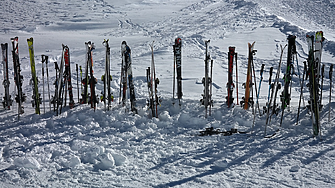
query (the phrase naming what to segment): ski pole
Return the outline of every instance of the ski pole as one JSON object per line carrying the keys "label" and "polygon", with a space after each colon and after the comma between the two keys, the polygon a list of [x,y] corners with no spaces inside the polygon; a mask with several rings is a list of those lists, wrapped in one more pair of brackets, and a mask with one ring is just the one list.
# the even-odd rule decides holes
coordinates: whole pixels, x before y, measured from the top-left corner
{"label": "ski pole", "polygon": [[300,96],[298,108],[297,120],[296,124],[298,124],[300,113],[301,100],[303,95],[303,88],[304,80],[305,72],[307,75],[307,70],[306,61],[303,62],[304,64],[303,79],[302,78],[301,83]]}
{"label": "ski pole", "polygon": [[330,84],[330,88],[329,103],[328,118],[328,122],[330,122],[330,116],[331,104],[331,100],[332,86],[332,76],[333,68],[333,64],[331,64],[330,67],[329,74]]}

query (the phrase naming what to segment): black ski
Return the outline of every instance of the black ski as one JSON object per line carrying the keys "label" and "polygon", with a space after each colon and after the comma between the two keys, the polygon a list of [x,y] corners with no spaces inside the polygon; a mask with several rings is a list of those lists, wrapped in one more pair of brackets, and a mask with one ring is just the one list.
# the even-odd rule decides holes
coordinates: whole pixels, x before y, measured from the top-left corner
{"label": "black ski", "polygon": [[10,106],[12,106],[12,101],[11,96],[9,92],[9,87],[10,83],[8,73],[8,43],[4,43],[6,44],[1,44],[2,54],[2,59],[4,74],[3,73],[4,77],[3,83],[5,90],[5,94],[3,103],[3,107],[8,110],[10,110]]}
{"label": "black ski", "polygon": [[[181,65],[182,53],[181,55],[182,42],[181,38],[176,38],[175,40],[175,44],[173,45],[174,57],[174,67],[173,84],[173,104],[174,104],[175,86],[175,79],[178,79],[177,80],[177,97],[179,101],[179,105],[181,105],[181,100],[183,95],[182,90],[182,78],[181,73],[182,73],[181,69]],[[175,78],[175,70],[177,70],[177,77]]]}

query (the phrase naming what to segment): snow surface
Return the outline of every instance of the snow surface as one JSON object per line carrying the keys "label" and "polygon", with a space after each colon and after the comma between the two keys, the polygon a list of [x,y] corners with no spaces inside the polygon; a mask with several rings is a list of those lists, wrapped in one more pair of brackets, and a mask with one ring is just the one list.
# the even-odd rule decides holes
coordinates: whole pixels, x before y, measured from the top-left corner
{"label": "snow surface", "polygon": [[[16,102],[10,110],[0,110],[0,187],[280,187],[333,187],[335,183],[335,153],[334,102],[329,104],[329,64],[335,61],[335,42],[334,1],[241,0],[237,1],[229,0],[125,0],[121,1],[95,0],[1,0],[0,4],[1,10],[1,43],[10,43],[10,37],[18,36],[21,67],[24,78],[23,87],[28,99],[24,104],[25,112],[18,121]],[[257,52],[254,59],[258,85],[260,64],[265,63],[265,71],[259,100],[261,108],[267,102],[269,69],[272,65],[276,73],[280,55],[280,45],[285,45],[289,34],[296,34],[299,66],[296,70],[303,71],[303,62],[307,56],[307,46],[305,35],[322,29],[326,39],[321,60],[325,65],[321,122],[322,139],[312,137],[311,116],[306,108],[301,109],[300,122],[296,125],[300,85],[298,76],[293,76],[291,106],[289,111],[285,111],[283,125],[277,135],[272,138],[264,138],[265,115],[257,115],[254,127],[252,110],[244,110],[238,105],[230,109],[225,106],[227,75],[227,52],[229,46],[235,46],[238,54],[238,89],[239,102],[244,94],[242,84],[246,79],[247,57],[247,44],[256,41],[255,48]],[[54,91],[55,72],[53,62],[61,59],[61,43],[70,47],[72,78],[75,99],[77,103],[77,93],[75,64],[83,65],[85,60],[85,42],[92,41],[97,45],[93,53],[95,77],[100,78],[104,71],[105,48],[102,44],[103,39],[109,39],[111,48],[111,73],[113,77],[112,88],[115,99],[111,111],[106,111],[101,102],[95,112],[87,105],[79,105],[72,109],[66,108],[58,117],[50,110],[48,95],[44,96],[45,108],[41,108],[42,115],[36,115],[31,105],[32,87],[28,84],[31,77],[28,50],[26,39],[34,36],[35,57],[37,72],[41,76],[41,54],[48,55],[51,93]],[[132,49],[135,89],[139,113],[135,115],[128,113],[118,103],[120,72],[120,45],[124,39]],[[163,104],[158,108],[160,118],[150,118],[146,105],[148,94],[145,72],[151,61],[151,53],[149,45],[154,41],[156,73],[161,82],[158,89]],[[214,104],[211,117],[205,118],[205,110],[199,101],[204,88],[201,82],[204,72],[204,41],[210,39],[210,54],[214,60],[213,81],[213,94]],[[183,39],[182,57],[183,98],[181,107],[172,105],[173,52],[172,46],[177,35]],[[210,126],[224,130],[237,129],[241,131],[252,131],[252,134],[234,134],[230,136],[219,135],[200,137],[198,132]],[[267,133],[272,135],[279,127],[279,117],[273,116]],[[11,76],[10,90],[15,96],[11,53],[9,52],[9,65]],[[307,105],[308,92],[305,86],[303,106]],[[101,93],[104,84],[99,80],[96,93]],[[287,55],[286,49],[282,59],[285,64]],[[281,71],[281,79],[286,68],[283,64]],[[331,113],[329,123],[327,113]],[[43,86],[40,81],[40,93]]]}

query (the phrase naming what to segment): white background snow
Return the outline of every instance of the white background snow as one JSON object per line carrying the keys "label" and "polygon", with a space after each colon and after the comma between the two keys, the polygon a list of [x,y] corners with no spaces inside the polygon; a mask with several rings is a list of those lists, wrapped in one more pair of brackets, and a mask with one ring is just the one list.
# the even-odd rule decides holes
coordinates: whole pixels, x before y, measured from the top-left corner
{"label": "white background snow", "polygon": [[[334,167],[335,153],[334,102],[329,104],[329,65],[335,61],[335,1],[288,0],[183,0],[116,0],[1,0],[0,5],[1,13],[0,42],[9,44],[11,50],[10,38],[18,36],[21,67],[24,78],[23,89],[27,96],[24,113],[18,121],[16,102],[10,110],[0,109],[0,187],[193,187],[333,187],[335,183]],[[321,121],[322,140],[312,137],[311,116],[307,109],[302,107],[299,123],[296,124],[300,88],[299,77],[294,74],[292,84],[292,97],[290,111],[285,111],[283,123],[279,133],[273,138],[264,138],[265,116],[257,113],[253,134],[234,134],[230,136],[219,135],[198,137],[199,131],[211,126],[223,130],[234,128],[243,131],[252,131],[253,110],[244,110],[238,105],[228,109],[225,103],[227,76],[227,54],[229,46],[235,46],[238,54],[238,80],[239,102],[244,94],[242,84],[245,80],[247,61],[247,44],[256,41],[255,48],[257,52],[254,60],[258,85],[261,63],[266,64],[259,102],[262,109],[267,100],[269,70],[272,65],[276,73],[280,55],[280,45],[285,45],[289,34],[297,35],[298,67],[294,68],[303,72],[303,62],[307,56],[307,46],[305,35],[320,30],[324,31],[325,39],[322,57],[325,68]],[[28,50],[26,38],[34,37],[36,69],[41,82],[41,54],[49,55],[50,93],[54,92],[55,71],[53,62],[60,62],[62,43],[70,47],[72,79],[76,103],[77,95],[75,64],[85,66],[85,42],[92,41],[97,45],[93,53],[95,77],[99,80],[96,91],[100,94],[104,85],[100,79],[104,71],[105,48],[102,44],[104,39],[109,39],[111,47],[111,74],[113,78],[112,87],[115,98],[111,111],[106,111],[101,102],[95,112],[87,105],[79,105],[72,109],[66,107],[60,116],[49,110],[49,100],[46,92],[44,100],[46,108],[41,108],[42,115],[36,115],[31,105],[32,87],[28,84],[31,77]],[[128,113],[118,103],[121,59],[120,46],[124,39],[132,49],[135,89],[139,113],[135,115]],[[146,103],[148,93],[145,72],[151,61],[151,51],[149,45],[154,41],[156,73],[161,82],[158,88],[159,94],[162,98],[162,105],[158,107],[159,118],[150,118]],[[204,74],[204,41],[210,39],[210,54],[214,60],[213,81],[213,94],[214,104],[211,117],[205,118],[205,109],[199,102],[203,91],[202,78]],[[183,42],[182,55],[183,98],[181,107],[172,105],[173,53],[172,46],[176,37],[181,37]],[[10,88],[12,99],[15,95],[11,53],[9,53]],[[272,134],[279,126],[280,117],[273,116],[267,134]],[[285,50],[281,72],[281,79],[286,67],[287,50]],[[304,107],[309,97],[308,90],[304,87]],[[1,99],[4,95],[4,88],[0,87]],[[330,124],[327,114],[331,113]],[[42,81],[39,85],[42,94]],[[236,104],[236,89],[234,95]]]}

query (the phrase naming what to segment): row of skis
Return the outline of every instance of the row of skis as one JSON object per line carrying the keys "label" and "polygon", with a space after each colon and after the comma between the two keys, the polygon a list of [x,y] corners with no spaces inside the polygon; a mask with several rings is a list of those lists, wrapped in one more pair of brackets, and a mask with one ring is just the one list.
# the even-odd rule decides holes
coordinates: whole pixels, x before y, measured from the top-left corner
{"label": "row of skis", "polygon": [[[280,115],[280,126],[282,125],[284,112],[290,106],[291,94],[292,76],[298,75],[301,87],[297,119],[298,124],[301,104],[304,100],[302,89],[305,85],[308,87],[310,94],[307,107],[311,113],[314,136],[320,135],[320,111],[322,108],[322,91],[325,65],[321,63],[322,46],[324,39],[322,31],[318,31],[313,35],[306,35],[309,53],[304,64],[304,70],[301,76],[298,63],[295,38],[295,35],[288,35],[288,44],[281,47],[281,52],[276,74],[273,79],[274,67],[270,67],[269,72],[269,81],[267,101],[261,112],[259,104],[259,97],[265,66],[263,63],[260,70],[260,78],[258,87],[257,89],[256,82],[255,68],[253,60],[257,50],[254,49],[255,43],[248,43],[248,61],[246,82],[242,84],[245,90],[245,94],[240,103],[242,108],[247,109],[252,108],[254,116],[254,126],[257,110],[260,115],[266,114],[265,136],[267,137],[267,128],[271,121],[273,114]],[[68,46],[63,45],[62,56],[60,66],[55,61],[56,76],[54,96],[50,97],[48,62],[48,56],[42,55],[43,96],[44,94],[44,62],[46,65],[46,72],[47,78],[50,110],[53,103],[53,108],[57,115],[61,112],[67,101],[67,91],[69,94],[69,107],[73,108],[75,104],[73,97],[71,78],[70,55]],[[78,95],[78,103],[83,104],[90,104],[92,108],[96,109],[96,105],[99,101],[98,96],[95,92],[95,86],[98,80],[94,77],[92,52],[95,48],[94,44],[90,42],[86,42],[86,58],[84,78],[81,65],[79,66],[81,83],[81,93],[79,90],[79,84],[78,63],[76,66]],[[131,49],[124,40],[121,45],[121,53],[122,57],[120,87],[119,96],[119,103],[126,107],[127,111],[131,110],[133,113],[137,113],[136,102],[132,71],[132,64]],[[213,63],[209,51],[209,46],[210,40],[205,41],[205,75],[202,80],[204,89],[200,103],[205,106],[205,117],[211,114],[211,109],[213,105],[212,94],[212,85]],[[161,104],[161,100],[157,93],[157,87],[160,79],[156,78],[154,56],[154,42],[150,46],[152,53],[151,65],[146,69],[146,75],[148,86],[148,100],[147,105],[151,112],[151,117],[158,117],[157,106]],[[181,38],[176,38],[173,47],[174,56],[173,67],[173,104],[177,101],[181,106],[182,92],[182,61],[182,42]],[[236,104],[239,105],[238,96],[238,88],[234,84],[238,85],[237,54],[234,47],[230,46],[228,53],[228,75],[226,103],[228,107],[234,107],[234,101],[233,92],[236,87]],[[23,77],[21,73],[18,49],[18,37],[11,38],[13,48],[12,52],[14,72],[14,79],[16,86],[16,93],[15,100],[18,105],[18,116],[24,112],[22,103],[25,101],[26,97],[22,90]],[[104,84],[104,87],[100,101],[104,101],[105,109],[109,110],[114,97],[111,88],[112,77],[110,74],[110,48],[107,39],[102,42],[106,49],[105,72],[101,78]],[[31,83],[33,87],[33,96],[32,104],[37,114],[40,114],[40,106],[42,103],[42,98],[38,90],[38,85],[39,81],[36,75],[33,44],[33,38],[27,39],[29,50],[32,76]],[[12,101],[9,90],[8,65],[8,43],[1,44],[3,57],[4,79],[3,84],[5,88],[5,94],[3,102],[4,108],[9,109],[12,104]],[[287,48],[287,57],[286,70],[281,81],[279,77],[281,72],[282,59],[285,48]],[[282,89],[280,100],[281,104],[277,104],[277,100],[278,91]],[[332,79],[333,64],[329,66],[329,78]],[[235,84],[233,78],[234,62],[236,67],[236,74]],[[294,67],[294,63],[296,63],[298,74],[296,74]],[[331,102],[331,90],[332,86],[330,84],[330,93],[329,102]],[[128,101],[129,96],[130,105]]]}
{"label": "row of skis", "polygon": [[[261,64],[259,85],[257,89],[256,82],[255,68],[253,58],[257,51],[254,49],[255,43],[248,43],[248,61],[246,82],[242,84],[245,90],[245,94],[240,103],[241,107],[245,109],[252,108],[254,116],[253,125],[254,127],[257,110],[260,115],[266,115],[266,122],[264,134],[265,137],[273,137],[279,130],[272,134],[267,134],[267,129],[270,124],[273,115],[280,115],[280,128],[282,125],[285,109],[289,109],[291,97],[292,76],[297,75],[300,83],[300,94],[297,119],[298,124],[301,105],[302,101],[304,104],[303,91],[305,84],[309,91],[309,100],[306,106],[309,110],[311,114],[313,135],[321,137],[320,118],[320,111],[322,108],[322,98],[323,82],[325,65],[321,63],[322,48],[324,39],[322,31],[318,31],[313,35],[306,35],[308,46],[308,56],[304,62],[304,70],[302,76],[300,73],[296,48],[296,36],[292,35],[287,36],[288,44],[284,46],[281,45],[281,51],[279,63],[277,68],[277,72],[273,80],[274,67],[270,67],[269,72],[269,84],[267,101],[261,112],[258,100],[263,79],[263,75],[265,64]],[[213,63],[208,52],[208,45],[209,41],[205,41],[206,46],[205,65],[205,77],[203,78],[204,92],[201,102],[205,107],[207,117],[207,108],[209,108],[209,116],[211,112],[212,101],[211,97],[212,93],[211,79],[212,73]],[[233,80],[233,71],[234,61],[236,64],[236,83],[238,86],[237,63],[237,54],[234,47],[229,47],[228,58],[228,77],[226,103],[228,107],[232,107],[234,104],[233,92],[235,87]],[[279,78],[281,71],[283,52],[287,46],[287,61],[284,76],[281,83]],[[331,103],[331,96],[333,64],[331,64],[329,68],[330,87],[329,104]],[[202,135],[208,135],[222,133],[209,127],[206,131],[201,131]],[[282,89],[280,100],[281,104],[277,104],[277,100],[278,91]],[[238,87],[236,87],[237,106],[239,104],[238,97]],[[296,63],[298,75],[295,71],[294,65]],[[209,63],[211,64],[210,77],[209,76]],[[329,110],[328,121],[330,121],[330,108]],[[254,99],[256,97],[256,103]]]}
{"label": "row of skis", "polygon": [[[53,110],[57,115],[61,113],[63,108],[67,103],[71,109],[76,105],[74,99],[71,78],[70,56],[69,47],[62,44],[62,54],[60,64],[55,61],[56,78],[53,84],[55,86],[54,95],[50,97],[49,75],[49,71],[48,67],[49,59],[47,55],[41,55],[42,59],[43,99],[45,92],[45,72],[44,67],[46,67],[46,73],[49,101],[49,107],[51,112],[53,104]],[[81,66],[76,65],[78,104],[89,104],[95,111],[99,98],[95,91],[97,80],[94,76],[93,65],[93,51],[96,46],[90,41],[85,43],[86,49],[86,55],[85,70],[84,74]],[[121,67],[120,92],[119,103],[126,107],[126,112],[130,109],[133,113],[137,113],[135,93],[133,84],[131,50],[124,40],[121,45],[122,62]],[[12,52],[14,73],[15,91],[15,98],[18,108],[18,119],[24,112],[23,104],[26,100],[26,96],[22,89],[23,77],[20,66],[18,47],[18,36],[11,39],[13,48]],[[36,114],[40,114],[42,102],[44,105],[44,114],[45,112],[45,102],[43,103],[42,97],[39,91],[39,80],[36,74],[35,62],[34,58],[33,37],[27,40],[29,50],[31,73],[32,77],[30,83],[32,86],[33,93],[31,102]],[[105,68],[105,72],[100,79],[104,82],[104,86],[100,100],[104,102],[105,109],[110,111],[111,103],[114,99],[111,87],[112,76],[110,74],[110,53],[109,40],[104,40],[102,44],[106,47]],[[152,109],[152,116],[157,118],[157,106],[160,102],[160,97],[157,96],[157,87],[159,81],[155,74],[153,50],[153,44],[151,45],[152,55],[151,72],[149,66],[147,72],[148,85],[150,99],[148,103],[149,108]],[[1,45],[3,58],[2,59],[4,78],[3,84],[5,89],[5,95],[2,101],[3,106],[6,110],[10,110],[13,102],[9,91],[10,85],[8,69],[8,42]],[[80,71],[80,82],[81,87],[79,87],[79,69]],[[128,97],[129,96],[130,105],[129,106]],[[78,96],[81,92],[81,98]],[[127,92],[129,86],[129,94]]]}

